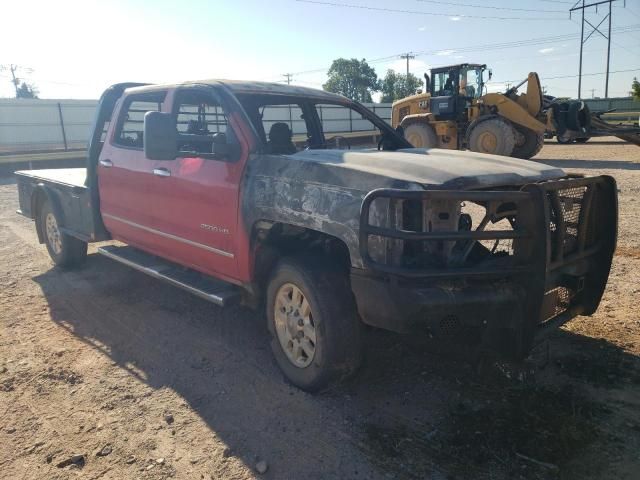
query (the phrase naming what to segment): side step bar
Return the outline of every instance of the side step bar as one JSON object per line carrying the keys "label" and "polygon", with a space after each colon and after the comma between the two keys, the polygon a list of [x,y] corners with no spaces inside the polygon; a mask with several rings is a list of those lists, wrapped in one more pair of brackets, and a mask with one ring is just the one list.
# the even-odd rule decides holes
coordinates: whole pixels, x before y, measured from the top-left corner
{"label": "side step bar", "polygon": [[129,246],[118,246],[112,245],[97,248],[98,253],[153,277],[185,290],[197,296],[220,306],[227,306],[238,302],[240,298],[240,287],[212,278],[190,269],[182,267],[156,256],[151,255]]}

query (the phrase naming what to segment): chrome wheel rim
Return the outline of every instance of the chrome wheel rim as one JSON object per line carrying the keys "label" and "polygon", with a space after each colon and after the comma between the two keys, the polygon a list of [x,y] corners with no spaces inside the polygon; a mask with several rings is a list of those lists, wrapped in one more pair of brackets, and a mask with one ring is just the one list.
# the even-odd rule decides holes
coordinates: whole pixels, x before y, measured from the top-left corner
{"label": "chrome wheel rim", "polygon": [[55,254],[58,255],[62,252],[62,244],[61,235],[55,217],[52,213],[48,213],[45,219],[45,225],[47,240],[49,245]]}
{"label": "chrome wheel rim", "polygon": [[275,297],[274,314],[275,328],[279,342],[284,352],[291,363],[298,368],[304,368],[311,364],[314,358],[316,350],[316,328],[310,305],[302,291],[292,283],[285,283],[279,289]]}

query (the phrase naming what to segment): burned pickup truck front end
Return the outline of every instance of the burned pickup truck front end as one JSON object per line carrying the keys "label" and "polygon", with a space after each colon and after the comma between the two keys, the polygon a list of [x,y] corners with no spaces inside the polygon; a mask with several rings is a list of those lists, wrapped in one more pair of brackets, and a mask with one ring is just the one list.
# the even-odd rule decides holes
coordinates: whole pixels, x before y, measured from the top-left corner
{"label": "burned pickup truck front end", "polygon": [[512,359],[522,359],[545,333],[579,315],[591,315],[596,311],[605,288],[616,243],[617,219],[617,193],[615,180],[608,176],[586,178],[571,177],[510,187],[467,190],[419,189],[413,190],[384,188],[371,191],[363,200],[360,217],[359,244],[364,269],[352,269],[351,283],[361,317],[367,324],[404,333],[421,333],[477,350],[491,351]]}

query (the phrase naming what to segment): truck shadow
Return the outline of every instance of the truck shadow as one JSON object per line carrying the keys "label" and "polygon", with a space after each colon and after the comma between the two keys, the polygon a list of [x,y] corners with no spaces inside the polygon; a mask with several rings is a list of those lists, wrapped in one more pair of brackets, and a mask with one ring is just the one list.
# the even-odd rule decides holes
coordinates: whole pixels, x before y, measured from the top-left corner
{"label": "truck shadow", "polygon": [[[351,383],[313,397],[286,384],[271,357],[264,316],[240,307],[222,309],[97,255],[90,255],[85,267],[72,273],[52,269],[34,278],[49,303],[52,320],[152,389],[168,388],[177,393],[223,443],[251,469],[257,457],[268,459],[271,467],[265,478],[440,478],[449,474],[461,478],[511,478],[514,473],[525,478],[548,478],[546,468],[529,465],[526,471],[521,468],[522,461],[515,452],[565,467],[594,446],[599,438],[597,419],[608,413],[576,390],[590,384],[612,388],[632,382],[640,393],[640,364],[637,358],[609,343],[562,331],[552,341],[561,363],[547,362],[545,367],[561,377],[561,386],[527,387],[504,380],[480,380],[471,364],[430,352],[428,343],[378,331],[369,332],[367,340],[367,363]],[[600,457],[592,461],[584,461],[565,478],[582,478]],[[576,350],[588,356],[581,360],[567,353]],[[118,408],[117,399],[108,399],[112,407]],[[603,366],[602,357],[615,359]],[[181,412],[173,412],[179,425]],[[602,356],[603,348],[611,355]]]}

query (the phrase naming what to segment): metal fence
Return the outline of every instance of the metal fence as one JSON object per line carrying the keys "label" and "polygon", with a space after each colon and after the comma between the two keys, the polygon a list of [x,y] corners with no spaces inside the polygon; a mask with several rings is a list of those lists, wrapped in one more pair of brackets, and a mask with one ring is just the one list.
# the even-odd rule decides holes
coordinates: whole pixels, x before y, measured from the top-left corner
{"label": "metal fence", "polygon": [[78,149],[86,147],[97,103],[97,100],[44,100],[22,99],[0,99],[0,153],[15,152],[23,152]]}
{"label": "metal fence", "polygon": [[584,99],[590,110],[596,112],[600,112],[612,110],[616,110],[616,112],[636,112],[640,111],[640,101],[634,101],[632,97],[615,97],[617,98]]}
{"label": "metal fence", "polygon": [[[45,100],[23,99],[0,99],[0,153],[11,153],[81,149],[86,147],[98,100]],[[362,119],[351,110],[336,105],[323,105],[319,110],[328,133],[363,131],[366,121]],[[303,121],[295,107],[268,107],[263,116],[267,130],[269,122],[284,121],[289,123],[294,134],[303,133]],[[605,111],[614,109],[618,112],[639,112],[640,103],[628,98],[590,99],[586,101],[592,111]],[[387,122],[391,123],[391,103],[370,103],[365,105]]]}
{"label": "metal fence", "polygon": [[[11,99],[0,99],[0,153],[11,153],[62,150],[72,150],[86,148],[98,100],[47,100]],[[331,126],[331,132],[353,132],[362,131],[364,121],[347,108],[326,105],[322,107],[321,112],[326,124]],[[290,124],[294,133],[301,133],[303,120],[287,107],[282,108],[270,107],[270,111],[265,113],[264,118],[274,121],[285,121]],[[386,121],[391,123],[391,103],[369,103],[365,105]]]}
{"label": "metal fence", "polygon": [[[89,139],[92,123],[97,105],[97,100],[43,100],[21,99],[0,99],[0,153],[14,153],[80,149],[85,148]],[[364,130],[364,121],[349,109],[340,106],[324,105],[320,110],[326,125],[330,125],[330,132],[355,132]],[[268,107],[269,112],[264,112],[264,121],[284,121],[290,124],[294,133],[302,133],[303,128],[301,116],[292,110],[298,107],[285,108]],[[365,105],[386,121],[391,122],[391,104],[377,104],[371,103]]]}

